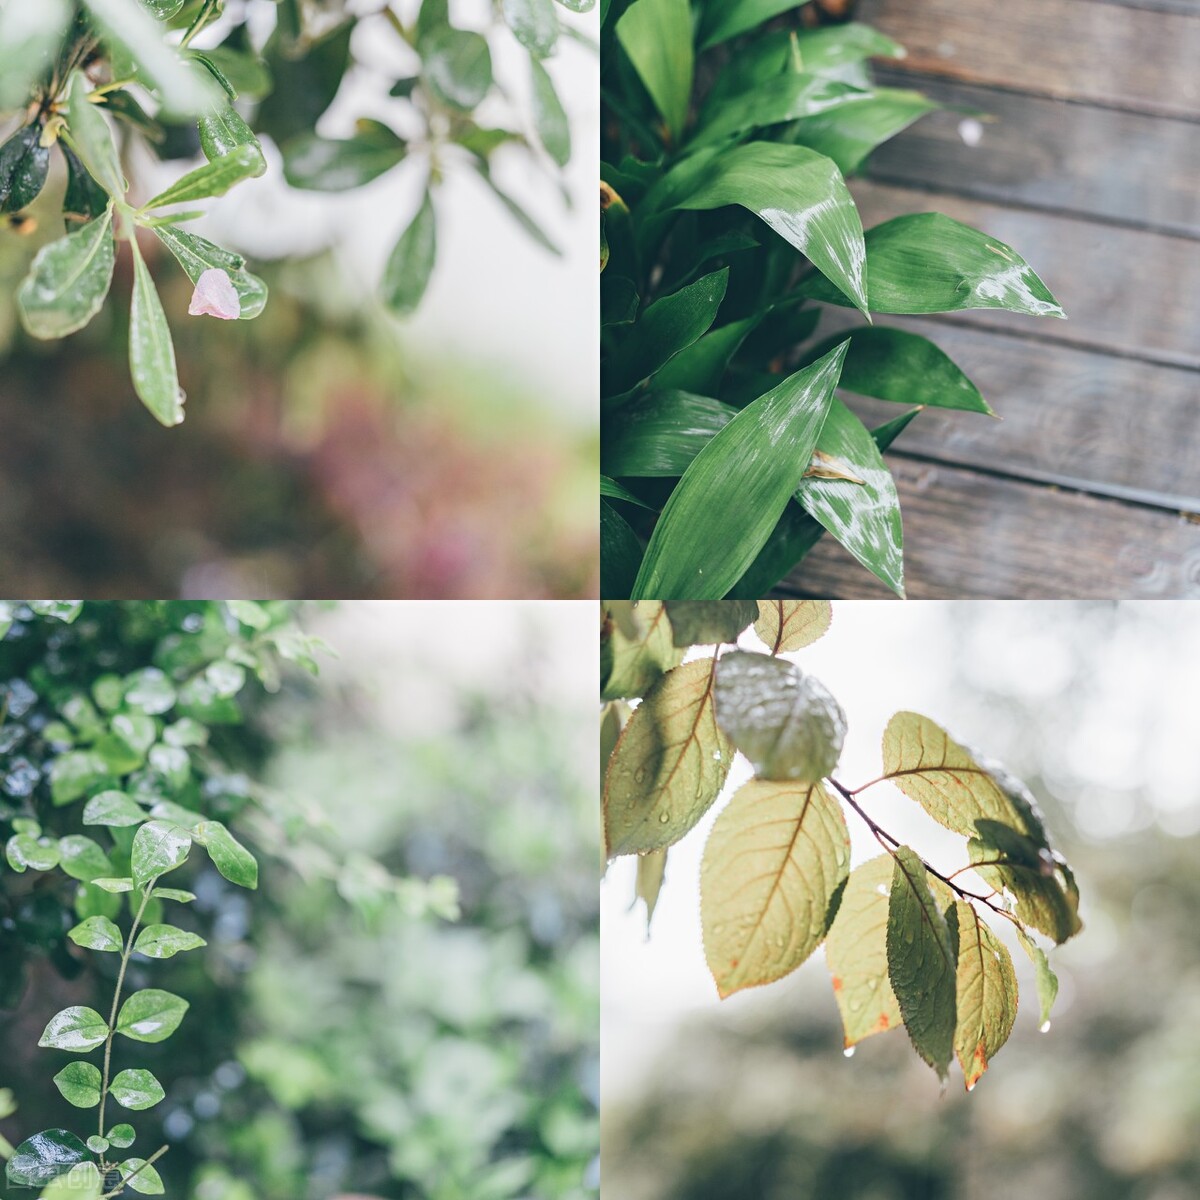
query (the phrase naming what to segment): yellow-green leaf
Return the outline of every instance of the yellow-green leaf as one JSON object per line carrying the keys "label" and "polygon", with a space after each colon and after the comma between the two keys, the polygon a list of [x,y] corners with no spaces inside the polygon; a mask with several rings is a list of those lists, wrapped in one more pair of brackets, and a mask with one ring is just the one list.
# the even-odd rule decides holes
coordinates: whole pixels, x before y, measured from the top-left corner
{"label": "yellow-green leaf", "polygon": [[1059,987],[1057,976],[1051,968],[1046,953],[1019,927],[1017,933],[1019,942],[1034,965],[1036,989],[1038,994],[1040,1011],[1040,1025],[1042,1032],[1048,1031],[1050,1026],[1050,1015]]}
{"label": "yellow-green leaf", "polygon": [[894,865],[890,855],[883,854],[859,866],[850,874],[825,945],[825,956],[844,1029],[844,1044],[848,1049],[867,1037],[899,1026],[901,1022],[900,1008],[888,977],[886,936]]}
{"label": "yellow-green leaf", "polygon": [[701,911],[706,958],[722,999],[742,989],[775,981],[797,968],[819,946],[829,927],[831,905],[848,873],[849,837],[841,809],[821,784],[754,780],[741,788],[719,816],[706,845],[701,874]]}
{"label": "yellow-green leaf", "polygon": [[955,1054],[963,1071],[967,1090],[972,1090],[996,1053],[1008,1039],[1015,1019],[1018,1000],[1017,983],[1010,953],[969,902],[956,900],[952,909],[957,919],[958,953],[956,976],[957,1023],[955,1033]]}
{"label": "yellow-green leaf", "polygon": [[607,640],[607,652],[611,654],[611,666],[602,688],[602,699],[642,696],[663,673],[678,665],[684,652],[673,645],[671,624],[662,603],[657,601],[642,601],[632,609],[637,635],[630,637],[616,621],[608,622],[602,630],[602,640]]}
{"label": "yellow-green leaf", "polygon": [[665,877],[668,848],[638,856],[635,892],[635,903],[639,900],[645,904],[647,937],[649,937],[650,926]]}
{"label": "yellow-green leaf", "polygon": [[733,759],[733,746],[716,724],[713,702],[715,660],[704,658],[675,668],[658,679],[623,729],[607,768],[603,801],[607,856],[648,852],[670,846],[691,830],[720,794]]}
{"label": "yellow-green leaf", "polygon": [[754,624],[756,633],[773,654],[791,652],[812,644],[827,632],[832,619],[832,607],[828,600],[804,601],[758,600],[759,615]]}

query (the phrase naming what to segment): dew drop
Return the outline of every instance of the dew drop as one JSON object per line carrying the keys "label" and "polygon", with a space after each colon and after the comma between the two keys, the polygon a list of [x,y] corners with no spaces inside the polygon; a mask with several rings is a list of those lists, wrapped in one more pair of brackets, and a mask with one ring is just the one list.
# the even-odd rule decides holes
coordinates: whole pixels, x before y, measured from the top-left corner
{"label": "dew drop", "polygon": [[845,1058],[851,1058],[854,1056],[856,1048],[855,1046],[849,1046],[844,1049],[843,1053]]}
{"label": "dew drop", "polygon": [[914,932],[910,929],[906,930],[904,935],[906,943],[911,944],[914,942]]}
{"label": "dew drop", "polygon": [[872,978],[867,981],[867,986],[870,991],[876,990],[878,983],[877,979]]}
{"label": "dew drop", "polygon": [[666,824],[670,819],[670,814],[665,811],[660,814],[659,819],[660,824]]}
{"label": "dew drop", "polygon": [[645,778],[645,767],[638,767],[634,774],[634,782],[640,784],[644,782]]}
{"label": "dew drop", "polygon": [[849,1007],[852,1012],[858,1012],[862,1006],[862,1002],[859,998],[850,999]]}
{"label": "dew drop", "polygon": [[1051,1024],[1049,1019],[1041,1024],[1039,1032],[1045,1033],[1050,1030]]}
{"label": "dew drop", "polygon": [[967,1084],[966,1091],[970,1092],[974,1091],[976,1086],[976,1081],[972,1081]]}

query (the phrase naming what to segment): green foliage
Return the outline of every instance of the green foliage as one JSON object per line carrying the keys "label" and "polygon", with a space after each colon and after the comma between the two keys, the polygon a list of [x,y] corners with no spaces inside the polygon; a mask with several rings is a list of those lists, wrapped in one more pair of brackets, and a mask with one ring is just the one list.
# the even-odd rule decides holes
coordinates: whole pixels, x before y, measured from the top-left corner
{"label": "green foliage", "polygon": [[[188,903],[192,892],[156,886],[161,877],[186,865],[194,841],[205,848],[217,869],[235,885],[255,887],[258,864],[217,817],[234,818],[247,804],[223,754],[209,746],[210,733],[240,721],[253,693],[250,681],[276,689],[283,659],[309,659],[317,644],[294,625],[290,603],[237,607],[216,603],[6,602],[0,610],[0,731],[5,757],[0,819],[9,829],[2,893],[13,931],[3,950],[4,1007],[19,997],[28,960],[41,953],[76,973],[81,966],[65,942],[116,960],[103,1012],[88,1005],[74,1004],[48,1017],[39,1046],[86,1057],[103,1047],[102,1068],[82,1057],[61,1068],[53,1079],[63,1098],[78,1109],[98,1108],[97,1133],[86,1144],[71,1131],[51,1129],[27,1138],[8,1159],[8,1182],[29,1187],[53,1183],[66,1194],[114,1195],[109,1173],[118,1169],[130,1189],[159,1195],[164,1187],[151,1159],[112,1160],[108,1149],[132,1144],[132,1129],[105,1126],[107,1100],[139,1112],[162,1101],[165,1092],[151,1071],[129,1066],[113,1074],[116,1034],[137,1043],[163,1043],[181,1026],[190,1004],[172,991],[140,986],[125,996],[125,983],[143,978],[137,963],[166,959],[207,945],[201,935],[159,919],[164,902]],[[94,837],[70,831],[85,826]]]}
{"label": "green foliage", "polygon": [[[997,917],[1011,924],[1035,965],[1043,1026],[1058,988],[1044,951],[1031,938],[1034,930],[1059,945],[1081,930],[1074,874],[1051,846],[1031,793],[1001,767],[975,756],[927,718],[904,712],[892,717],[883,736],[883,773],[854,789],[836,776],[846,725],[841,708],[825,688],[782,655],[810,645],[830,627],[831,605],[820,601],[724,601],[671,603],[611,601],[601,605],[603,815],[608,856],[639,854],[636,894],[651,916],[661,888],[669,847],[688,833],[719,798],[736,750],[746,756],[755,774],[719,813],[705,845],[700,884],[705,955],[721,998],[790,974],[823,943],[849,1051],[862,1039],[904,1024],[916,1052],[944,1078],[955,1056],[971,1091],[1010,1035],[1017,1009],[1017,986],[1011,955],[987,921]],[[889,781],[964,840],[965,864],[945,875],[881,827],[858,800],[862,792]],[[861,819],[886,853],[851,869],[845,810]],[[770,653],[736,648],[741,634],[751,626]],[[991,889],[980,893],[958,881],[969,870]]]}
{"label": "green foliage", "polygon": [[[708,598],[764,595],[801,561],[826,531],[897,594],[904,595],[902,522],[896,487],[881,455],[922,404],[991,414],[974,384],[935,346],[918,334],[871,325],[872,313],[928,313],[992,307],[1035,316],[1064,316],[1050,291],[1015,249],[936,212],[902,216],[865,232],[846,182],[877,146],[938,106],[917,93],[874,85],[866,60],[904,52],[877,32],[856,23],[816,27],[816,7],[771,0],[614,0],[602,10],[601,342],[603,430],[603,595]],[[911,406],[903,421],[873,432],[833,393],[836,388]],[[823,386],[792,397],[791,427],[776,428],[777,392],[823,363]],[[818,304],[858,309],[869,323],[818,335]]]}
{"label": "green foliage", "polygon": [[[447,176],[465,166],[487,176],[494,154],[522,152],[531,166],[559,173],[571,155],[570,134],[563,106],[545,65],[563,36],[579,33],[561,11],[587,12],[590,0],[509,0],[487,34],[457,28],[440,0],[423,0],[410,23],[386,6],[368,15],[331,15],[296,2],[227,6],[220,0],[41,0],[36,4],[8,3],[0,14],[0,129],[16,118],[0,143],[0,213],[21,213],[24,231],[55,213],[66,223],[66,236],[42,246],[18,292],[18,313],[28,334],[39,339],[58,339],[86,326],[105,305],[121,245],[127,245],[134,269],[129,355],[134,391],[157,420],[171,426],[184,419],[169,322],[137,245],[138,230],[152,231],[165,243],[197,289],[188,314],[252,320],[264,310],[268,290],[237,255],[177,227],[202,213],[172,207],[211,201],[269,169],[258,135],[268,136],[282,152],[284,175],[294,187],[328,191],[358,188],[395,169],[415,169],[426,178],[420,210],[390,251],[380,298],[400,316],[417,308],[434,267],[434,198]],[[350,43],[361,27],[362,38],[387,44],[400,60],[414,59],[414,68],[399,79],[382,79],[379,101],[400,100],[393,117],[413,134],[402,137],[387,124],[363,117],[351,139],[327,139],[314,130],[357,64]],[[205,158],[144,204],[132,199],[139,180],[127,178],[127,141],[164,160]],[[513,100],[509,82],[493,71],[493,52],[515,44],[532,87],[528,105]],[[554,247],[508,196],[496,197],[541,245]],[[55,189],[56,161],[67,178],[63,191]],[[476,123],[480,106],[495,126]]]}

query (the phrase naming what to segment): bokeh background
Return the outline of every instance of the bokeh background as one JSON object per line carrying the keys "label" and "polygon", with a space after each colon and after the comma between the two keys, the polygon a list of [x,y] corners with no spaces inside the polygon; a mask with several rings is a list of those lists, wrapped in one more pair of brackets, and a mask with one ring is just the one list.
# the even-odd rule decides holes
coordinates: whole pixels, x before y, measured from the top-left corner
{"label": "bokeh background", "polygon": [[[903,1200],[1187,1200],[1200,1192],[1200,1085],[1196,1068],[1200,1058],[1200,761],[1194,728],[1200,704],[1200,620],[1187,603],[927,603],[902,605],[835,603],[831,633],[794,658],[829,686],[848,712],[850,729],[838,777],[853,787],[878,775],[880,735],[891,713],[908,707],[927,714],[1025,777],[1046,810],[1051,835],[1078,873],[1084,931],[1050,957],[1062,985],[1049,1032],[1040,1034],[1029,960],[1014,948],[1022,1001],[1012,1038],[969,1097],[956,1071],[944,1092],[899,1031],[866,1040],[851,1059],[843,1058],[840,1021],[820,954],[785,981],[719,1003],[704,964],[698,910],[698,860],[712,818],[670,853],[667,879],[648,941],[643,911],[631,909],[631,863],[618,861],[602,886],[603,1167],[605,1188],[623,1200]],[[887,784],[862,797],[872,815],[899,838],[911,838],[938,867],[962,865],[955,840]],[[850,814],[856,864],[878,849]]]}
{"label": "bokeh background", "polygon": [[[420,313],[403,323],[384,315],[373,298],[387,255],[420,198],[422,169],[407,163],[359,191],[339,195],[289,189],[276,147],[263,139],[271,170],[213,203],[194,231],[244,253],[272,289],[267,311],[253,322],[222,322],[185,316],[192,288],[156,238],[144,243],[174,333],[187,414],[183,427],[161,430],[133,395],[126,362],[129,256],[119,257],[112,298],[93,324],[62,342],[38,343],[20,331],[11,299],[38,245],[60,233],[52,203],[30,208],[40,227],[26,237],[0,227],[0,583],[9,595],[405,597],[576,597],[596,593],[597,349],[594,336],[594,208],[598,99],[597,13],[576,15],[554,5],[570,31],[547,64],[568,113],[575,152],[562,180],[511,147],[496,151],[494,176],[564,253],[556,258],[529,238],[468,168],[449,172],[438,197],[438,264]],[[354,65],[316,129],[326,137],[347,137],[360,116],[396,121],[400,101],[386,99],[387,85],[412,65],[374,19],[355,29]],[[504,29],[493,40],[496,76],[520,104],[529,68],[523,50]],[[306,8],[317,25],[378,11],[376,0],[315,0]],[[141,154],[130,163],[137,190],[148,196],[186,164],[160,164]],[[263,42],[274,25],[272,0],[229,0],[227,13],[247,13]],[[453,19],[463,27],[486,28],[492,16],[488,0],[453,0]],[[479,111],[480,121],[505,120],[505,104],[494,95]],[[220,23],[197,38],[198,47],[221,42]],[[51,179],[46,196],[60,197],[63,181]]]}
{"label": "bokeh background", "polygon": [[[596,1196],[598,1141],[598,923],[595,864],[593,699],[596,681],[578,653],[594,632],[590,604],[357,603],[303,607],[304,623],[336,648],[316,683],[291,680],[246,730],[246,751],[271,795],[273,817],[298,834],[285,850],[250,822],[240,828],[261,858],[260,891],[249,895],[227,885],[204,863],[185,867],[211,944],[202,953],[155,965],[155,985],[178,991],[192,1002],[184,1030],[152,1059],[169,1099],[135,1118],[139,1147],[169,1141],[173,1149],[159,1163],[168,1196],[205,1200],[582,1200]],[[79,1126],[79,1112],[64,1103],[50,1081],[61,1056],[35,1047],[44,1020],[65,1003],[88,1002],[89,974],[69,983],[35,955],[25,984],[0,1012],[0,1088],[11,1088],[20,1107],[2,1125],[13,1144],[38,1128]],[[389,901],[376,887],[369,859],[414,884]],[[29,1195],[0,1184],[4,1197]]]}

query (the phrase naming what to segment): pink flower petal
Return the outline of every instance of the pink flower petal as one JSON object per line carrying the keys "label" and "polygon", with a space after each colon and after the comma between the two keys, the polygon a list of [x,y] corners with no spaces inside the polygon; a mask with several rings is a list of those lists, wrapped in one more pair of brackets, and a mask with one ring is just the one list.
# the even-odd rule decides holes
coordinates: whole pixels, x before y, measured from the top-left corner
{"label": "pink flower petal", "polygon": [[239,319],[241,311],[240,298],[228,274],[223,269],[211,268],[204,271],[197,281],[188,311],[190,315],[208,315],[225,320]]}

